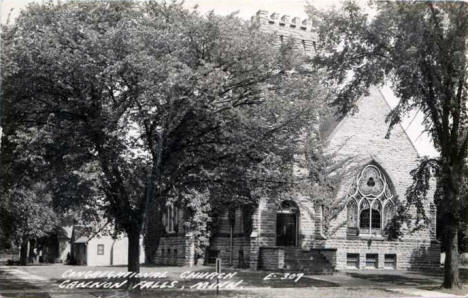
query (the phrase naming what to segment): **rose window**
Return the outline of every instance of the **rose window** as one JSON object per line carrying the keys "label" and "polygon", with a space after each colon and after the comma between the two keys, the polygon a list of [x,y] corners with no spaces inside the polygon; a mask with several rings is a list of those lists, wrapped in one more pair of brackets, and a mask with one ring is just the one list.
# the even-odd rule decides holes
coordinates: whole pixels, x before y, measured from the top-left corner
{"label": "rose window", "polygon": [[382,194],[384,190],[385,186],[385,181],[376,167],[367,166],[362,172],[359,179],[358,184],[358,188],[360,193],[364,196],[372,196],[376,197]]}

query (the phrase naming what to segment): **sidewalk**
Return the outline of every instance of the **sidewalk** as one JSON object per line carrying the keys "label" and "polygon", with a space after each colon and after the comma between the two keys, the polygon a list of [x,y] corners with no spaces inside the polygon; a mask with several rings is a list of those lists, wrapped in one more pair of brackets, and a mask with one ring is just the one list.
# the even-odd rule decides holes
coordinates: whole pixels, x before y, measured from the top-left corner
{"label": "sidewalk", "polygon": [[[56,284],[46,277],[32,274],[22,270],[8,266],[0,266],[0,297],[41,297],[64,298],[68,298],[77,297],[76,294],[70,293],[55,293],[50,290],[56,288]],[[84,293],[80,293],[80,297],[88,298],[95,297],[95,296]]]}
{"label": "sidewalk", "polygon": [[12,297],[14,296],[29,297],[33,296],[38,297],[50,297],[46,291],[41,288],[41,286],[47,279],[42,278],[38,276],[34,276],[20,270],[6,266],[0,266],[0,297]]}
{"label": "sidewalk", "polygon": [[393,290],[406,296],[407,295],[411,296],[424,297],[458,297],[456,298],[462,297],[466,297],[466,295],[464,296],[460,296],[441,292],[424,290],[420,289],[406,288],[396,288],[398,289],[393,289]]}

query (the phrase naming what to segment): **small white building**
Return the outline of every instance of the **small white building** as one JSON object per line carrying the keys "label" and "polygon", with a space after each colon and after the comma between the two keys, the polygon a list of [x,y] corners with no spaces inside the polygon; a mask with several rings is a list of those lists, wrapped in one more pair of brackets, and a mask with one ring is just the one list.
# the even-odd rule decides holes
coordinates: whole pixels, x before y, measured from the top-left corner
{"label": "small white building", "polygon": [[[109,235],[102,235],[100,232],[92,234],[86,233],[86,227],[82,226],[74,226],[71,241],[71,253],[72,263],[77,265],[98,266],[105,266],[128,265],[128,238],[123,236],[114,237]],[[142,237],[140,240],[140,263],[144,263],[145,259]]]}

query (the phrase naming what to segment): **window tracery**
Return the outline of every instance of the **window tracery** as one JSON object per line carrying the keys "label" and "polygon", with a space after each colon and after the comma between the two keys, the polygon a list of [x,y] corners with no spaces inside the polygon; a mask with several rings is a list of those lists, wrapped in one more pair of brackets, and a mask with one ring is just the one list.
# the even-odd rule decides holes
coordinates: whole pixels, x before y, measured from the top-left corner
{"label": "window tracery", "polygon": [[349,201],[347,205],[347,220],[348,234],[352,234],[354,230],[359,229],[358,234],[362,235],[371,234],[381,234],[384,227],[390,221],[394,214],[395,210],[393,199],[394,199],[394,192],[389,184],[387,178],[377,166],[373,164],[369,164],[359,173],[350,188],[349,197]]}

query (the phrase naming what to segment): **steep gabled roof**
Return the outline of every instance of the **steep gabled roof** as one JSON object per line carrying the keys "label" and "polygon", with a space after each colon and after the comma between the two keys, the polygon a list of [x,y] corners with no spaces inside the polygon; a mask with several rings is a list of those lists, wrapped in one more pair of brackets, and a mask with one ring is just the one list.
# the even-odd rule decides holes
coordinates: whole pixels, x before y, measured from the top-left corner
{"label": "steep gabled roof", "polygon": [[[322,120],[320,124],[320,133],[322,138],[326,143],[331,139],[338,129],[339,130],[342,126],[344,121],[349,115],[339,118],[334,115],[330,115],[330,116]],[[369,89],[369,96],[362,96],[356,103],[358,110],[356,113],[359,113],[359,106],[365,102],[365,99],[372,100],[367,97],[372,97],[372,99],[384,101],[386,109],[381,111],[382,120],[384,119],[392,109],[392,108],[388,101],[382,92],[381,89],[376,86],[371,86]],[[413,141],[409,136],[407,132],[399,122],[396,126],[401,129],[416,153],[419,157],[420,155]],[[393,130],[397,129],[394,126]]]}

